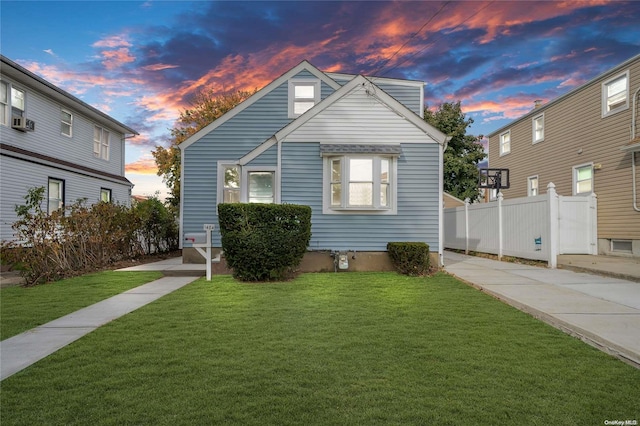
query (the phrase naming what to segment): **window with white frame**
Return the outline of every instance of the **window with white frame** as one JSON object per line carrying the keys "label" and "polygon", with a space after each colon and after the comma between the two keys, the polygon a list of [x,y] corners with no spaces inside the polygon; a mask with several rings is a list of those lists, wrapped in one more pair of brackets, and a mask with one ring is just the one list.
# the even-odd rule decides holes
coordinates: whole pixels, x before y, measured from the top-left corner
{"label": "window with white frame", "polygon": [[585,165],[575,166],[573,169],[573,195],[585,194],[589,194],[593,192],[594,182],[593,164],[587,164]]}
{"label": "window with white frame", "polygon": [[18,116],[23,117],[25,109],[25,92],[13,86],[11,88],[11,108],[12,116]]}
{"label": "window with white frame", "polygon": [[222,188],[221,196],[219,202],[226,203],[237,203],[241,201],[240,192],[240,173],[239,166],[232,164],[221,166]]}
{"label": "window with white frame", "polygon": [[9,87],[7,83],[3,81],[0,81],[0,124],[4,125],[8,125],[10,105],[9,104]]}
{"label": "window with white frame", "polygon": [[510,153],[510,130],[507,131],[502,133],[501,133],[499,137],[500,149],[500,155],[504,155]]}
{"label": "window with white frame", "polygon": [[528,177],[528,196],[535,196],[539,195],[539,180],[537,175],[535,176]]}
{"label": "window with white frame", "polygon": [[64,180],[52,178],[48,178],[48,213],[50,214],[64,207]]}
{"label": "window with white frame", "polygon": [[325,157],[325,211],[346,211],[351,210],[360,211],[364,210],[371,211],[390,211],[394,209],[395,197],[393,193],[393,180],[395,176],[396,164],[394,157],[353,154],[355,155],[333,156]]}
{"label": "window with white frame", "polygon": [[288,114],[289,118],[294,118],[300,116],[311,108],[320,101],[320,81],[316,79],[291,79],[288,84],[288,97],[289,101]]}
{"label": "window with white frame", "polygon": [[616,76],[609,80],[602,83],[602,117],[606,116],[628,108],[629,103],[628,99],[629,87],[629,71],[627,71],[622,74]]}
{"label": "window with white frame", "polygon": [[61,134],[67,136],[71,137],[72,135],[73,121],[73,117],[72,113],[66,110],[61,109]]}
{"label": "window with white frame", "polygon": [[533,144],[538,143],[543,141],[545,136],[544,114],[541,114],[533,118],[533,127],[532,131],[533,135]]}
{"label": "window with white frame", "polygon": [[112,190],[107,188],[101,188],[100,191],[100,201],[109,203],[112,199]]}
{"label": "window with white frame", "polygon": [[94,147],[93,151],[95,157],[100,158],[104,160],[109,160],[110,139],[110,132],[103,128],[99,126],[94,126]]}
{"label": "window with white frame", "polygon": [[248,166],[242,167],[236,164],[220,162],[218,165],[218,203],[236,203],[240,202],[259,203],[267,203],[269,204],[278,202],[278,196],[276,174],[276,168],[268,166],[264,167],[256,166]]}

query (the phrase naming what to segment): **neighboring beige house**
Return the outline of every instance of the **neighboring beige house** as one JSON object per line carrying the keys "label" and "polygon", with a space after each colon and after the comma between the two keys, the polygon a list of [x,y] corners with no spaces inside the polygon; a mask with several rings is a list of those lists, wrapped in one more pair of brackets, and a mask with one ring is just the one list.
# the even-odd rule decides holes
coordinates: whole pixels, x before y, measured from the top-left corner
{"label": "neighboring beige house", "polygon": [[640,54],[615,67],[564,95],[543,105],[538,102],[532,111],[489,135],[489,168],[509,168],[510,188],[502,191],[505,198],[530,196],[546,192],[547,183],[553,182],[559,195],[578,195],[596,193],[598,201],[598,253],[640,256],[640,146]]}

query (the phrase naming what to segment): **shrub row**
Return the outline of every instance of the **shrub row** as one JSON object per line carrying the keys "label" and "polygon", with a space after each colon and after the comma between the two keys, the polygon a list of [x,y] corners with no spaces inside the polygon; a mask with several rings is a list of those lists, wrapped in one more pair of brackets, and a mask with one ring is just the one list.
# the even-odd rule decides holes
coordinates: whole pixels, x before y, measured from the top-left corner
{"label": "shrub row", "polygon": [[413,276],[419,276],[427,274],[429,269],[429,246],[423,242],[389,242],[387,245],[387,251],[392,263],[397,271],[402,274]]}
{"label": "shrub row", "polygon": [[31,188],[25,198],[25,204],[16,207],[18,219],[13,225],[15,241],[2,242],[2,262],[11,264],[20,271],[27,285],[42,283],[80,274],[105,267],[117,261],[135,258],[151,251],[165,251],[177,249],[178,229],[175,219],[169,217],[162,203],[154,198],[139,203],[131,207],[112,203],[102,202],[88,206],[85,200],[79,200],[68,208],[48,214],[42,210],[45,187]]}
{"label": "shrub row", "polygon": [[289,278],[300,263],[307,249],[311,235],[311,208],[307,206],[293,205],[231,203],[218,205],[218,217],[221,235],[222,248],[228,265],[232,269],[234,277],[243,281],[264,281],[281,280]]}

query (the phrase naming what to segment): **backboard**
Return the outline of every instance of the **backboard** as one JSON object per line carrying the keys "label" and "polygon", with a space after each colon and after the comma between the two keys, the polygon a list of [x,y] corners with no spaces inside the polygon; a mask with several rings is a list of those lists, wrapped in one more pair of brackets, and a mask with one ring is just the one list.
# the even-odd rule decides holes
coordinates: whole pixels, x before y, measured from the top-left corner
{"label": "backboard", "polygon": [[508,189],[510,186],[509,173],[509,169],[497,168],[480,168],[479,171],[479,176],[478,187],[481,188],[492,189],[496,189],[498,192],[502,189]]}

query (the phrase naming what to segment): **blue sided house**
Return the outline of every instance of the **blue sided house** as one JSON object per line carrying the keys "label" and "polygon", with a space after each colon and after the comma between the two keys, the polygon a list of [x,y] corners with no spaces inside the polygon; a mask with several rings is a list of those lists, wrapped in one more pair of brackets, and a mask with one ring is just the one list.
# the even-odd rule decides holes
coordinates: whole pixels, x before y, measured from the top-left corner
{"label": "blue sided house", "polygon": [[308,253],[300,268],[304,271],[334,270],[332,252],[348,252],[349,270],[379,270],[390,269],[386,248],[388,242],[399,241],[426,242],[430,248],[433,263],[442,264],[442,249],[443,152],[450,138],[423,120],[424,82],[323,72],[307,62],[303,61],[181,144],[182,168],[181,239],[184,243],[183,258],[185,262],[203,261],[184,236],[202,231],[204,224],[216,224],[211,243],[215,251],[221,248],[217,217],[217,204],[230,202],[302,204],[312,207],[312,235]]}

